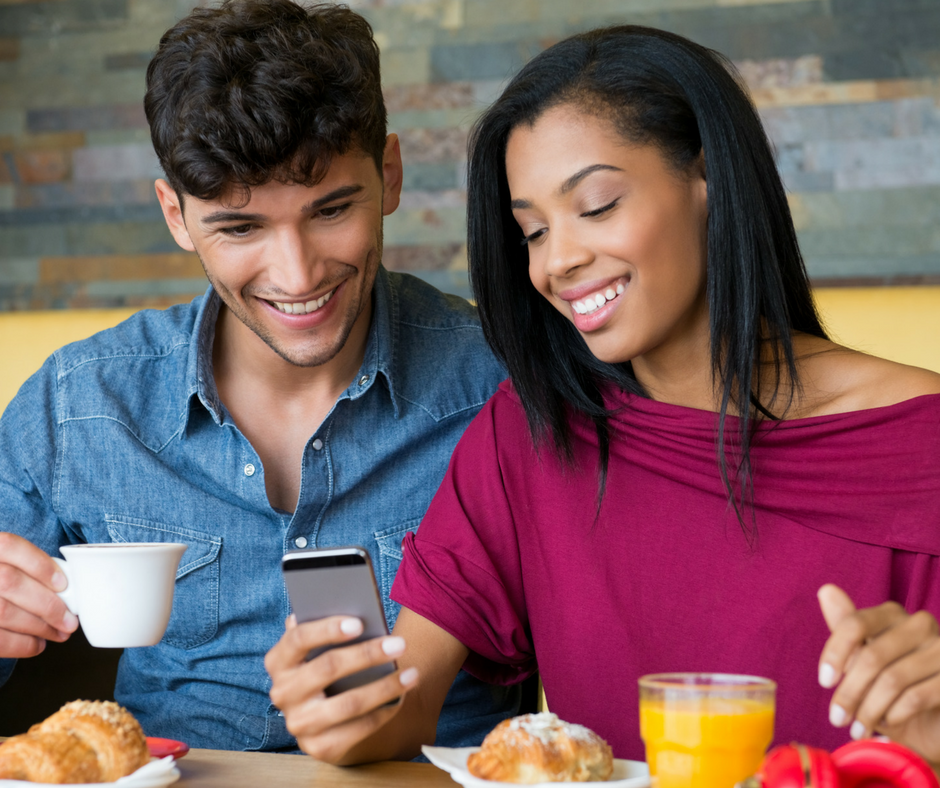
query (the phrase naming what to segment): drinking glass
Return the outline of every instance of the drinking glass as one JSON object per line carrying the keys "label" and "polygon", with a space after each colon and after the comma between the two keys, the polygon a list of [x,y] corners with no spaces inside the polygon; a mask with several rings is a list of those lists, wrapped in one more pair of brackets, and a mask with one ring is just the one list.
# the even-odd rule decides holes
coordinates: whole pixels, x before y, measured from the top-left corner
{"label": "drinking glass", "polygon": [[650,773],[658,778],[658,788],[730,788],[756,771],[773,737],[776,684],[769,679],[751,676],[707,673],[670,673],[640,677],[640,731],[645,744]]}

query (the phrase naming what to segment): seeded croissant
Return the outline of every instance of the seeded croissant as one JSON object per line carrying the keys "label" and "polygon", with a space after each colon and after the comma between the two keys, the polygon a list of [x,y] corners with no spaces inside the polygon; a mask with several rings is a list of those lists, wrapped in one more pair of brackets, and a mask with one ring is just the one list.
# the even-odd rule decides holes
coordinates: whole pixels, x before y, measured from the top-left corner
{"label": "seeded croissant", "polygon": [[68,784],[112,782],[135,771],[149,761],[150,757],[143,731],[134,717],[122,707],[110,701],[79,701],[68,703],[44,721],[31,727],[27,733],[12,737],[0,745],[0,779],[24,780],[39,783]]}

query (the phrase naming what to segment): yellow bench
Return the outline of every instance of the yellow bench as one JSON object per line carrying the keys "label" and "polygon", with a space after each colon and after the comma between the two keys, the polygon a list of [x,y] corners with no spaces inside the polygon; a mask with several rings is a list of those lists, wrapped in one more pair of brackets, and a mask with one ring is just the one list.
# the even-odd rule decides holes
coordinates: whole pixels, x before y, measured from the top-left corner
{"label": "yellow bench", "polygon": [[[868,353],[940,372],[940,287],[891,288],[826,288],[816,290],[816,297],[828,330],[837,341]],[[73,310],[38,312],[17,312],[0,314],[0,348],[2,352],[2,371],[0,375],[0,412],[8,404],[22,383],[58,347],[114,325],[133,313],[135,309],[110,309],[106,310]]]}

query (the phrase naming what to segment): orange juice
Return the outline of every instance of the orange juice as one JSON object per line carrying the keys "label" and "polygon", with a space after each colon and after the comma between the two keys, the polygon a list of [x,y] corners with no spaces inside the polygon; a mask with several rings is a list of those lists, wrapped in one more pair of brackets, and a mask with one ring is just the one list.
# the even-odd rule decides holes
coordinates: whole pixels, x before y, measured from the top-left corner
{"label": "orange juice", "polygon": [[[773,737],[774,713],[773,682],[767,682],[770,686],[769,693],[734,691],[727,687],[718,692],[713,685],[681,686],[674,691],[659,692],[641,689],[640,714],[640,731],[646,747],[646,757],[652,774],[658,778],[658,788],[730,788],[755,772]],[[748,677],[722,677],[739,681]]]}
{"label": "orange juice", "polygon": [[652,774],[658,776],[658,788],[729,788],[755,772],[773,737],[774,709],[757,701],[742,700],[734,703],[734,707],[725,709],[672,706],[667,710],[662,702],[641,703],[640,710],[641,735],[646,745],[646,756]]}

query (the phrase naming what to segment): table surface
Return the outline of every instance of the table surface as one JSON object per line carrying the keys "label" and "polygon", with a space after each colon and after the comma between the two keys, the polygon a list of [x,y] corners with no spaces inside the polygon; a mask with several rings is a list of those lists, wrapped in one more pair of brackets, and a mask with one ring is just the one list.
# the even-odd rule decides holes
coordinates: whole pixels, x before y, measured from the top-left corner
{"label": "table surface", "polygon": [[429,764],[402,762],[386,762],[354,767],[337,767],[317,761],[307,756],[266,753],[193,749],[177,762],[182,778],[173,785],[182,788],[255,788],[268,785],[284,788],[309,788],[314,785],[320,788],[331,788],[335,786],[401,786],[454,788],[456,784],[447,773]]}

